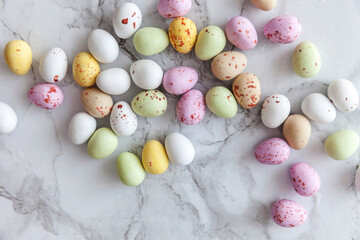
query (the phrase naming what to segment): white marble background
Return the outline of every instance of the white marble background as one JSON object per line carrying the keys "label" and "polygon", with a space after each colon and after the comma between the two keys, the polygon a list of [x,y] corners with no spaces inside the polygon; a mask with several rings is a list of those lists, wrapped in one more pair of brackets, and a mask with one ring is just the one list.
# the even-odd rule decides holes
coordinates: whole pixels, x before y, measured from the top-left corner
{"label": "white marble background", "polygon": [[[94,160],[87,156],[86,145],[78,146],[72,145],[67,138],[67,125],[72,115],[83,110],[80,101],[80,88],[73,80],[70,69],[65,80],[59,84],[64,92],[65,100],[60,108],[50,111],[31,105],[26,95],[29,88],[42,80],[37,69],[40,56],[48,49],[57,45],[65,50],[70,62],[78,52],[87,50],[86,39],[91,29],[102,28],[114,34],[110,20],[114,9],[125,1],[101,0],[0,0],[0,55],[7,41],[21,38],[29,43],[33,50],[33,68],[27,75],[19,77],[11,73],[1,56],[0,61],[0,100],[12,105],[20,120],[14,133],[0,136],[0,240],[105,239],[308,239],[360,239],[360,198],[352,185],[359,158],[359,151],[350,159],[340,162],[332,160],[324,153],[323,142],[330,133],[343,128],[351,128],[360,133],[360,110],[350,113],[340,113],[332,124],[312,124],[312,135],[309,145],[302,151],[291,150],[290,160],[279,166],[260,165],[253,156],[253,149],[260,142],[270,137],[281,136],[281,129],[268,129],[260,122],[260,105],[251,111],[240,109],[236,117],[230,120],[220,119],[207,111],[204,121],[196,126],[181,125],[176,117],[175,107],[179,98],[168,95],[169,108],[161,118],[140,119],[138,131],[131,137],[121,138],[117,151],[105,160]],[[342,77],[351,80],[360,90],[360,50],[359,46],[360,0],[279,0],[275,9],[269,12],[260,11],[244,0],[193,0],[193,7],[187,16],[194,20],[199,30],[210,23],[223,27],[229,18],[241,14],[253,22],[259,34],[259,44],[254,50],[243,51],[248,58],[247,70],[259,76],[263,90],[262,99],[273,93],[282,93],[290,98],[293,113],[299,113],[301,100],[311,92],[326,92],[327,85],[331,80]],[[145,142],[151,139],[163,140],[171,131],[178,131],[189,137],[196,147],[197,157],[191,165],[182,167],[171,164],[167,172],[159,176],[147,175],[143,183],[137,188],[124,186],[117,177],[115,161],[118,154],[124,151],[131,151],[139,155]],[[303,31],[299,41],[289,45],[278,45],[266,40],[261,31],[267,21],[281,14],[293,14],[302,21]],[[205,93],[210,87],[226,84],[213,78],[210,69],[210,62],[200,62],[193,53],[184,56],[176,53],[170,45],[167,50],[153,57],[165,70],[178,65],[192,66],[200,71],[200,82],[194,87]],[[321,73],[310,79],[300,79],[291,70],[291,53],[301,40],[310,40],[316,44],[323,58]],[[295,193],[288,179],[288,170],[291,164],[298,161],[308,161],[321,175],[322,187],[317,196],[305,198]],[[271,203],[281,198],[296,200],[306,208],[309,214],[307,222],[298,228],[288,229],[277,226],[268,215]],[[170,23],[157,14],[156,0],[136,0],[144,15],[143,26],[154,26],[166,29]],[[101,70],[112,67],[129,68],[132,62],[142,57],[133,48],[132,41],[120,42],[121,54],[113,64],[101,65]],[[132,85],[131,91],[113,100],[129,100],[141,90]],[[98,121],[100,126],[109,126],[108,119]],[[233,49],[229,43],[225,49]]]}

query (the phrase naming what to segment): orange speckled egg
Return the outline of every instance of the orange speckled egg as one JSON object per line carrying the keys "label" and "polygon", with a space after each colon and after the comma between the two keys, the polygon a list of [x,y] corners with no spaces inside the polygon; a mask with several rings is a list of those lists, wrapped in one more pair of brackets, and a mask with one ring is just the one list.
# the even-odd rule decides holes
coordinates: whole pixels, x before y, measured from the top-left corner
{"label": "orange speckled egg", "polygon": [[211,66],[212,71],[214,75],[217,79],[225,81],[230,80],[234,78],[244,71],[245,68],[247,64],[247,59],[245,55],[239,52],[233,51],[227,51],[229,52],[224,52],[217,55],[213,60]]}
{"label": "orange speckled egg", "polygon": [[109,95],[94,87],[90,88],[88,88],[83,90],[81,94],[81,101],[84,107],[89,114],[96,118],[103,118],[110,114],[113,105],[113,101],[110,95]]}
{"label": "orange speckled egg", "polygon": [[261,95],[261,89],[260,82],[258,78],[255,74],[249,73],[242,73],[235,79],[232,86],[233,88],[233,92],[239,104],[244,108],[249,109],[254,107],[259,103]]}
{"label": "orange speckled egg", "polygon": [[172,21],[169,27],[169,35],[170,41],[175,50],[181,53],[187,53],[191,51],[195,44],[197,36],[197,29],[195,24],[192,20],[185,17],[178,17]]}
{"label": "orange speckled egg", "polygon": [[75,58],[73,62],[73,77],[77,84],[83,87],[88,87],[93,86],[96,82],[96,78],[100,72],[100,68],[98,63],[95,59],[90,53],[86,52],[80,52]]}

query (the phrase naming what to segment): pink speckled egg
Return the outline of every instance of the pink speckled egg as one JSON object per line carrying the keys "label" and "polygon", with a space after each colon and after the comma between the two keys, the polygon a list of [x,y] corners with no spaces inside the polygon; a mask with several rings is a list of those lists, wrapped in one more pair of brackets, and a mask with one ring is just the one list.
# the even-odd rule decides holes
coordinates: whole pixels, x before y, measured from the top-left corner
{"label": "pink speckled egg", "polygon": [[307,217],[307,213],[305,209],[298,203],[294,201],[285,199],[283,199],[276,202],[272,205],[271,211],[271,215],[274,222],[283,227],[296,227],[304,223]]}
{"label": "pink speckled egg", "polygon": [[188,91],[192,88],[194,87],[198,80],[198,75],[197,71],[189,67],[180,66],[169,69],[166,73],[163,78],[163,85],[167,92],[177,95],[183,94]]}
{"label": "pink speckled egg", "polygon": [[289,174],[292,185],[297,193],[302,196],[306,197],[311,196],[315,194],[319,191],[321,184],[321,182],[320,177],[315,169],[310,165],[306,163],[302,162],[298,162],[298,163],[293,164],[291,168],[290,169]]}
{"label": "pink speckled egg", "polygon": [[203,94],[198,90],[191,90],[182,96],[177,106],[176,111],[178,119],[183,123],[188,125],[192,125],[200,123],[204,117],[206,108],[205,106],[205,102]]}
{"label": "pink speckled egg", "polygon": [[265,25],[264,30],[264,34],[266,38],[275,43],[288,44],[293,42],[300,36],[302,27],[301,26],[300,22],[296,17],[289,15],[283,15],[276,17],[271,20]]}
{"label": "pink speckled egg", "polygon": [[248,50],[252,49],[256,46],[258,39],[257,33],[255,28],[251,22],[246,18],[244,17],[238,16],[232,18],[227,22],[226,27],[226,35],[229,41],[234,45],[239,48],[244,50]]}
{"label": "pink speckled egg", "polygon": [[43,84],[38,84],[31,88],[28,92],[28,97],[31,102],[40,107],[46,109],[52,109],[58,107],[62,103],[64,98],[63,94],[61,90],[58,86],[54,84],[50,84],[42,83]]}
{"label": "pink speckled egg", "polygon": [[159,14],[165,18],[175,18],[183,16],[188,13],[191,8],[192,4],[192,0],[160,0],[158,4],[158,10]]}
{"label": "pink speckled egg", "polygon": [[266,140],[258,145],[255,150],[255,156],[258,161],[263,164],[273,165],[277,165],[282,163],[286,161],[288,158],[290,154],[290,148],[286,141],[280,138],[271,138],[267,140]]}

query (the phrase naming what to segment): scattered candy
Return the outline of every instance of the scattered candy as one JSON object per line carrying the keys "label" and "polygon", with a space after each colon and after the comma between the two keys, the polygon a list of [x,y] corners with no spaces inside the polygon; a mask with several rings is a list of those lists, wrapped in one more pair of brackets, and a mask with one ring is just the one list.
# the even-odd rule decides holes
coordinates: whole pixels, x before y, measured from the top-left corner
{"label": "scattered candy", "polygon": [[95,159],[102,159],[107,157],[113,153],[116,149],[118,145],[118,138],[113,131],[112,131],[108,128],[104,127],[96,130],[89,140],[88,142],[87,149],[89,156]]}
{"label": "scattered candy", "polygon": [[73,75],[75,82],[82,87],[89,87],[93,86],[96,82],[96,78],[100,72],[100,67],[97,61],[93,57],[90,53],[86,52],[80,52],[75,58],[73,62],[73,68],[72,66]]}
{"label": "scattered candy", "polygon": [[285,138],[288,143],[293,149],[298,150],[305,148],[309,141],[309,140],[311,133],[311,127],[310,123],[307,118],[302,115],[298,114],[293,114],[288,117],[284,123],[283,128],[283,134]]}
{"label": "scattered candy", "polygon": [[157,54],[163,51],[168,47],[169,43],[169,39],[167,33],[163,30],[159,28],[151,27],[145,27],[137,31],[133,39],[133,44],[137,52],[145,56],[149,56]]}
{"label": "scattered candy", "polygon": [[292,64],[294,72],[299,76],[303,78],[309,78],[314,76],[320,71],[321,65],[321,57],[319,52],[316,46],[312,43],[308,41],[303,41],[297,45],[293,53],[292,58]]}
{"label": "scattered candy", "polygon": [[319,93],[313,93],[304,98],[302,102],[301,107],[303,113],[310,119],[316,122],[325,123],[329,123],[336,119],[336,110],[334,106],[327,97]]}
{"label": "scattered candy", "polygon": [[274,94],[265,99],[265,100],[262,107],[261,114],[261,118],[264,125],[269,128],[276,128],[280,126],[286,119],[289,116],[291,107],[290,103],[288,99],[288,98],[283,95],[279,94]]}
{"label": "scattered candy", "polygon": [[232,18],[227,22],[226,27],[226,35],[228,40],[234,45],[239,48],[244,50],[248,50],[253,49],[256,45],[258,41],[258,38],[256,30],[252,23],[246,18],[244,17],[238,16]]}
{"label": "scattered candy", "polygon": [[202,93],[198,90],[190,90],[182,96],[176,107],[176,111],[178,119],[183,123],[189,125],[194,125],[200,123],[203,119],[205,115],[206,110],[204,97]]}
{"label": "scattered candy", "polygon": [[117,161],[117,169],[118,175],[120,179],[125,185],[132,186],[137,186],[141,184],[145,178],[145,171],[140,160],[135,154],[128,152],[123,152],[118,156]]}
{"label": "scattered candy", "polygon": [[247,59],[245,55],[239,52],[233,51],[227,51],[229,52],[224,52],[217,55],[212,61],[211,67],[212,71],[212,72],[217,79],[225,81],[231,80],[243,72],[246,67],[247,63]]}
{"label": "scattered candy", "polygon": [[183,16],[189,12],[191,8],[192,4],[192,0],[180,0],[182,1],[176,0],[159,0],[157,7],[159,14],[165,18],[175,18]]}
{"label": "scattered candy", "polygon": [[120,95],[128,91],[131,85],[131,81],[130,76],[127,71],[121,68],[111,68],[100,72],[96,79],[96,84],[99,89],[105,93],[112,95]]}
{"label": "scattered candy", "polygon": [[298,194],[302,196],[307,197],[311,196],[315,194],[319,191],[321,183],[320,177],[315,169],[307,163],[302,162],[298,162],[298,163],[293,164],[290,169],[289,174],[290,180],[293,187]]}
{"label": "scattered candy", "polygon": [[277,0],[251,0],[251,1],[254,5],[256,7],[262,10],[267,11],[271,10],[275,7]]}
{"label": "scattered candy", "polygon": [[324,148],[327,154],[332,158],[336,160],[345,160],[351,157],[359,147],[359,136],[355,131],[351,130],[342,130],[334,133],[329,136],[326,140],[324,144]]}
{"label": "scattered candy", "polygon": [[154,61],[149,59],[143,59],[135,62],[131,65],[130,69],[130,73],[133,80],[136,85],[141,88],[147,90],[152,90],[158,88],[161,84],[163,76],[163,71],[159,65]]}
{"label": "scattered candy", "polygon": [[32,62],[32,51],[30,46],[25,42],[21,40],[12,40],[7,43],[4,50],[4,57],[6,62],[8,66],[12,72],[18,75],[25,75],[29,70],[31,66]]}
{"label": "scattered candy", "polygon": [[207,26],[201,30],[198,36],[198,38],[195,45],[195,53],[197,57],[201,60],[206,61],[211,59],[217,55],[225,48],[226,42],[226,38],[224,33],[222,29],[216,26]]}
{"label": "scattered candy", "polygon": [[271,138],[261,143],[256,147],[255,152],[255,156],[258,161],[263,164],[272,165],[276,165],[280,164],[284,162],[289,158],[290,152],[290,148],[288,144],[283,139],[279,138]]}
{"label": "scattered candy", "polygon": [[142,152],[142,162],[144,167],[146,171],[152,174],[156,175],[164,173],[168,168],[169,164],[169,160],[164,147],[159,141],[153,140],[149,140],[145,145]]}
{"label": "scattered candy", "polygon": [[186,165],[190,164],[193,160],[195,156],[195,149],[193,145],[190,140],[183,135],[175,132],[170,134],[166,136],[165,141],[165,146],[166,152],[171,162],[175,163],[176,164],[185,166]]}
{"label": "scattered candy", "polygon": [[243,108],[248,109],[254,108],[259,103],[261,95],[261,89],[260,82],[256,75],[251,73],[242,73],[235,79],[232,86],[233,92],[237,101]]}
{"label": "scattered candy", "polygon": [[344,79],[339,79],[331,82],[328,88],[328,92],[327,92],[330,100],[338,109],[344,112],[351,112],[355,110],[358,106],[359,100],[359,98],[357,90],[353,84],[353,83],[348,80]]}
{"label": "scattered candy", "polygon": [[210,89],[207,93],[205,98],[206,104],[210,111],[216,115],[223,118],[231,118],[235,116],[237,112],[238,108],[238,106],[234,96],[231,92],[231,91],[226,88],[221,86],[217,86]]}
{"label": "scattered candy", "polygon": [[5,103],[0,101],[0,134],[8,134],[12,132],[15,128],[17,124],[17,116],[14,110],[9,105]]}
{"label": "scattered candy", "polygon": [[147,90],[149,91],[144,91],[140,93],[134,97],[131,103],[131,106],[134,112],[138,115],[145,117],[157,117],[165,113],[165,112],[167,108],[167,99],[163,93],[157,90]]}
{"label": "scattered candy", "polygon": [[59,106],[60,106],[64,99],[64,98],[63,94],[61,90],[58,86],[54,84],[50,84],[42,83],[43,84],[38,84],[31,88],[28,92],[28,97],[31,102],[37,106],[46,109],[53,109]]}
{"label": "scattered candy", "polygon": [[277,17],[276,17],[271,20],[265,25],[264,30],[264,34],[266,38],[273,42],[283,44],[288,44],[293,42],[300,36],[301,32],[301,25],[299,20],[295,17],[291,15],[282,15]]}
{"label": "scattered candy", "polygon": [[169,38],[171,43],[174,48],[174,49],[180,53],[185,53],[183,54],[190,52],[193,48],[195,44],[197,36],[197,29],[195,23],[190,19],[184,17],[180,17],[175,19],[171,22],[171,23],[169,27]]}
{"label": "scattered candy", "polygon": [[95,132],[97,124],[95,118],[87,113],[83,112],[79,112],[74,115],[71,119],[68,128],[68,135],[69,139],[73,144],[78,145],[82,144],[89,140],[89,139],[94,132]]}
{"label": "scattered candy", "polygon": [[290,227],[288,228],[296,227],[304,223],[307,218],[307,213],[305,209],[298,203],[294,201],[285,199],[283,199],[276,202],[272,205],[271,211],[271,215],[275,223],[283,227]]}
{"label": "scattered candy", "polygon": [[39,67],[39,72],[43,79],[47,82],[52,83],[56,83],[62,81],[66,75],[68,66],[67,58],[65,52],[60,48],[56,47],[49,50],[44,54],[40,60]]}
{"label": "scattered candy", "polygon": [[113,105],[113,101],[110,95],[109,95],[94,87],[90,88],[88,88],[83,90],[81,94],[81,102],[86,111],[91,115],[96,118],[103,118],[110,114]]}
{"label": "scattered candy", "polygon": [[198,75],[197,71],[189,67],[182,66],[178,66],[170,69],[166,72],[163,78],[163,85],[166,91],[172,94],[177,95],[183,94],[187,92],[195,86],[198,81]]}
{"label": "scattered candy", "polygon": [[100,29],[94,29],[90,34],[88,38],[88,46],[89,50],[92,55],[98,62],[105,63],[110,63],[116,60],[119,54],[119,47],[115,39],[111,34],[104,30]]}
{"label": "scattered candy", "polygon": [[110,124],[113,131],[119,136],[129,136],[133,134],[136,130],[137,128],[137,119],[136,114],[132,111],[131,107],[128,103],[123,101],[118,101],[120,102],[115,103],[112,109],[110,117]]}
{"label": "scattered candy", "polygon": [[116,34],[119,38],[126,39],[130,38],[140,27],[142,22],[142,14],[138,6],[133,3],[127,2],[122,4],[115,10],[115,11],[112,18],[113,26]]}

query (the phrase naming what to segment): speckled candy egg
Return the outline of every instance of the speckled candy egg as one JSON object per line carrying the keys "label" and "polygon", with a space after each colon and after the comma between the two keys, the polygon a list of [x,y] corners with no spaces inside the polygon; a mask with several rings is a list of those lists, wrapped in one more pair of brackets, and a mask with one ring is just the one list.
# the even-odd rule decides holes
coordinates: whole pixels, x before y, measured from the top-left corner
{"label": "speckled candy egg", "polygon": [[110,114],[113,105],[113,101],[110,95],[107,94],[96,88],[87,88],[82,91],[81,96],[81,100],[82,104],[86,110],[89,114],[96,118],[103,118]]}
{"label": "speckled candy egg", "polygon": [[303,41],[297,45],[293,53],[292,58],[292,64],[294,72],[299,76],[303,78],[307,78],[315,76],[320,70],[321,66],[321,57],[319,52],[316,46],[312,43],[308,41]]}
{"label": "speckled candy egg", "polygon": [[193,88],[196,84],[198,80],[198,75],[197,71],[189,67],[182,66],[178,66],[170,69],[166,72],[163,78],[163,85],[166,91],[172,94],[178,95],[186,93],[188,91]]}
{"label": "speckled candy egg", "polygon": [[132,111],[131,107],[128,103],[123,101],[118,101],[120,102],[115,103],[112,109],[110,117],[110,124],[113,131],[119,136],[129,136],[133,134],[136,130],[137,128],[137,119],[136,114]]}
{"label": "speckled candy egg", "polygon": [[353,111],[357,108],[359,100],[359,98],[357,90],[353,83],[348,80],[344,79],[339,79],[331,82],[329,86],[327,91],[329,99],[330,99],[337,108],[344,112],[349,112]]}
{"label": "speckled candy egg", "polygon": [[168,35],[165,31],[159,28],[151,27],[145,27],[137,31],[133,39],[133,44],[137,52],[145,56],[149,56],[157,54],[165,50],[169,44],[169,40]]}
{"label": "speckled candy egg", "polygon": [[276,165],[280,164],[284,162],[289,158],[290,152],[290,148],[288,144],[283,139],[279,138],[271,138],[261,143],[256,147],[255,152],[255,156],[258,161],[263,164],[272,165]]}
{"label": "speckled candy egg", "polygon": [[198,38],[195,45],[195,53],[197,57],[201,60],[205,61],[209,60],[217,55],[225,48],[226,42],[226,37],[222,29],[216,26],[207,26],[201,30],[198,36]]}
{"label": "speckled candy egg", "polygon": [[61,90],[57,85],[53,84],[49,84],[41,83],[43,84],[38,84],[31,88],[28,92],[28,97],[31,102],[37,106],[38,106],[45,109],[52,109],[57,107],[60,106],[64,99],[64,98],[63,94]]}
{"label": "speckled candy egg", "polygon": [[275,43],[288,44],[293,42],[300,36],[302,27],[301,26],[300,21],[295,17],[291,15],[283,15],[276,17],[271,20],[265,25],[264,30],[264,34],[266,38]]}
{"label": "speckled candy egg", "polygon": [[238,106],[234,96],[231,92],[231,91],[226,88],[221,86],[217,86],[210,89],[207,93],[205,98],[206,104],[206,105],[210,110],[211,112],[220,117],[225,118],[231,118],[235,116],[237,112],[238,108]]}
{"label": "speckled candy egg", "polygon": [[252,49],[256,46],[258,39],[257,33],[255,28],[253,25],[247,18],[239,16],[237,16],[232,18],[227,22],[226,27],[226,35],[229,41],[234,45],[239,48],[244,50],[248,50]]}
{"label": "speckled candy egg", "polygon": [[183,16],[188,13],[191,8],[192,4],[192,0],[159,0],[158,6],[157,7],[159,14],[165,18],[174,18]]}
{"label": "speckled candy egg", "polygon": [[283,95],[279,94],[274,94],[265,99],[265,100],[262,107],[261,114],[261,118],[264,125],[269,128],[276,128],[280,126],[286,119],[289,115],[291,107],[290,103],[288,99],[288,98]]}
{"label": "speckled candy egg", "polygon": [[224,52],[217,55],[213,60],[211,66],[212,72],[217,79],[225,81],[230,80],[234,78],[240,74],[242,72],[243,72],[247,64],[247,59],[245,55],[239,52],[233,51],[227,51],[229,52]]}
{"label": "speckled candy egg", "polygon": [[333,121],[336,117],[336,110],[334,106],[327,97],[319,93],[313,93],[304,98],[302,102],[301,107],[302,111],[307,117],[316,122],[325,123],[329,123]]}
{"label": "speckled candy egg", "polygon": [[163,71],[161,67],[154,61],[149,59],[142,59],[133,63],[130,68],[130,74],[135,84],[139,87],[146,90],[150,90],[158,88],[161,84],[163,76]]}
{"label": "speckled candy egg", "polygon": [[90,53],[86,52],[80,52],[75,58],[73,62],[73,66],[72,68],[74,80],[76,81],[76,83],[82,87],[88,87],[93,86],[96,82],[96,78],[100,72],[100,67],[98,63],[95,59]]}
{"label": "speckled candy egg", "polygon": [[312,166],[307,163],[301,162],[299,162],[292,165],[289,172],[289,176],[293,187],[298,194],[302,196],[307,197],[311,196],[315,194],[319,191],[321,183],[320,177],[317,172]]}
{"label": "speckled candy egg", "polygon": [[4,50],[4,57],[7,64],[10,70],[14,73],[18,75],[23,75],[27,73],[31,67],[32,61],[32,52],[31,48],[25,41],[19,40],[12,40],[7,43]]}
{"label": "speckled candy egg", "polygon": [[44,54],[40,60],[39,67],[39,72],[43,79],[47,82],[51,83],[55,83],[61,81],[66,76],[68,64],[66,55],[64,51],[61,49],[56,47],[49,50]]}
{"label": "speckled candy egg", "polygon": [[169,27],[169,38],[171,43],[174,48],[174,49],[180,53],[187,53],[191,51],[195,44],[197,36],[197,31],[195,23],[190,19],[188,18],[182,17],[178,17],[172,21]]}
{"label": "speckled candy egg", "polygon": [[275,7],[277,0],[251,0],[251,1],[254,5],[255,6],[260,9],[266,11],[272,10]]}
{"label": "speckled candy egg", "polygon": [[338,131],[330,135],[326,140],[324,144],[324,148],[327,154],[332,158],[336,160],[345,160],[349,158],[355,153],[359,146],[359,135],[355,131],[346,129],[348,130],[344,130]]}
{"label": "speckled candy egg", "polygon": [[183,123],[189,125],[193,125],[197,124],[201,122],[205,115],[206,108],[205,106],[205,102],[203,94],[198,90],[190,90],[182,96],[180,100],[177,105],[176,111],[178,119]]}
{"label": "speckled candy egg", "polygon": [[167,106],[167,100],[164,94],[161,92],[157,90],[150,90],[148,91],[144,91],[140,93],[134,97],[131,103],[131,106],[134,112],[138,115],[145,117],[156,117],[161,115],[166,112]]}
{"label": "speckled candy egg", "polygon": [[293,149],[298,150],[305,148],[309,141],[309,140],[311,133],[311,127],[310,123],[307,118],[302,115],[298,114],[293,114],[288,117],[284,123],[283,128],[283,134],[288,143]]}
{"label": "speckled candy egg", "polygon": [[119,52],[119,48],[118,44],[115,39],[111,34],[104,30],[100,29],[95,29],[89,34],[88,41],[88,47],[90,52],[94,58],[98,61],[102,63],[110,63],[114,61],[115,61],[118,56]]}
{"label": "speckled candy egg", "polygon": [[307,213],[305,209],[298,203],[294,201],[285,199],[283,199],[276,202],[272,205],[271,212],[272,219],[273,219],[275,223],[283,227],[290,227],[288,228],[296,227],[302,224],[306,221],[307,215]]}
{"label": "speckled candy egg", "polygon": [[169,164],[169,160],[164,147],[159,141],[153,140],[151,140],[145,143],[142,153],[142,162],[144,167],[146,171],[152,174],[156,175],[164,173],[168,168]]}
{"label": "speckled candy egg", "polygon": [[261,89],[260,82],[256,75],[251,73],[242,73],[235,79],[232,86],[233,90],[233,92],[237,101],[242,107],[246,109],[250,109],[254,107],[259,103],[261,95]]}
{"label": "speckled candy egg", "polygon": [[115,11],[113,15],[112,20],[115,32],[118,37],[123,39],[127,39],[131,37],[140,27],[142,22],[142,14],[138,6],[133,3],[128,2],[124,2],[126,3],[121,4]]}

